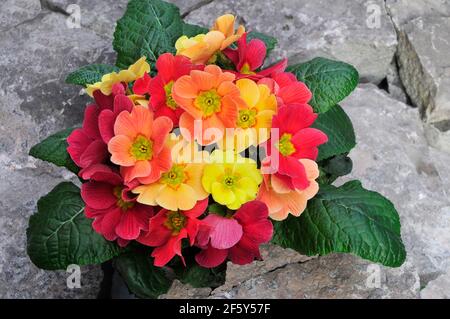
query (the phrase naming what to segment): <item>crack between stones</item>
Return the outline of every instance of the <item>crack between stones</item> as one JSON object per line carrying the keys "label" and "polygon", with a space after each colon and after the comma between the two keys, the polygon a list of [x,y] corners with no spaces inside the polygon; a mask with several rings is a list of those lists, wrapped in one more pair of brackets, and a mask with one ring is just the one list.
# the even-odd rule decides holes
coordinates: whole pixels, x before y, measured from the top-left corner
{"label": "crack between stones", "polygon": [[62,8],[60,6],[52,4],[52,3],[47,0],[40,0],[41,6],[41,8],[46,9],[49,11],[56,13],[61,14],[65,16],[70,16],[70,14]]}
{"label": "crack between stones", "polygon": [[32,18],[22,21],[21,22],[17,24],[4,29],[0,29],[1,32],[5,32],[5,33],[10,31],[23,25],[25,25],[29,23],[32,23],[38,20],[51,13],[49,12],[42,11]]}
{"label": "crack between stones", "polygon": [[[403,92],[405,95],[407,99],[407,105],[414,108],[414,106],[411,100],[411,98],[406,90],[405,85],[399,73],[398,53],[399,49],[400,33],[401,32],[394,21],[394,19],[387,5],[387,0],[384,0],[383,2],[386,13],[394,28],[397,38],[397,42],[396,49],[392,63],[393,62],[395,66],[395,71],[402,87],[400,88]],[[389,90],[389,83],[387,83],[387,92],[390,93]],[[387,76],[386,79],[387,81]]]}

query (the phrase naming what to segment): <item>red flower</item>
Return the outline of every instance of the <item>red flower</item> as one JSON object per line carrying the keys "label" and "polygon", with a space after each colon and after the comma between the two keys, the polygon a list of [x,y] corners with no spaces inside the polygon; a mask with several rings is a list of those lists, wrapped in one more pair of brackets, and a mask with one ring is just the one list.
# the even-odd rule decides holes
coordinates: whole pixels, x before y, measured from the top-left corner
{"label": "red flower", "polygon": [[199,201],[193,209],[186,211],[170,211],[165,209],[161,209],[158,214],[151,218],[148,232],[143,233],[136,241],[148,246],[157,247],[153,250],[152,255],[155,259],[154,266],[163,267],[176,255],[180,256],[183,262],[185,262],[181,252],[181,243],[184,238],[189,238],[191,246],[193,245],[198,232],[199,226],[201,222],[197,218],[204,213],[208,204],[208,199]]}
{"label": "red flower", "polygon": [[133,91],[135,94],[144,95],[145,95],[149,93],[150,85],[152,79],[148,73],[144,73],[144,75],[143,77],[136,80],[133,86]]}
{"label": "red flower", "polygon": [[124,95],[125,91],[123,84],[115,84],[113,88],[112,94],[108,96],[102,94],[100,90],[97,90],[93,93],[96,104],[90,105],[86,108],[82,128],[74,130],[68,138],[67,141],[69,145],[67,151],[77,166],[83,169],[78,173],[83,179],[87,179],[84,175],[85,169],[89,168],[91,165],[108,163],[109,157],[107,147],[107,143],[113,134],[113,128],[115,119],[122,110],[130,110],[134,107],[132,101]]}
{"label": "red flower", "polygon": [[161,54],[156,63],[156,67],[159,73],[148,84],[148,90],[146,93],[150,94],[150,104],[153,108],[155,113],[155,117],[166,116],[170,118],[174,124],[174,126],[178,126],[179,119],[184,110],[178,106],[172,97],[172,86],[177,79],[184,75],[188,75],[192,69],[199,69],[193,65],[188,58],[180,55],[174,57],[171,53]]}
{"label": "red flower", "polygon": [[123,111],[131,112],[134,106],[133,102],[130,98],[123,94],[119,94],[114,97],[113,109],[108,109],[102,110],[99,116],[98,123],[99,127],[99,131],[103,141],[106,145],[114,136],[114,126],[117,116]]}
{"label": "red flower", "polygon": [[137,239],[141,231],[147,231],[150,219],[153,215],[153,207],[140,204],[128,195],[130,188],[124,185],[121,175],[106,165],[97,164],[85,170],[84,177],[90,181],[83,184],[81,188],[81,196],[86,204],[85,211],[85,215],[89,218],[94,218],[93,227],[95,231],[103,235],[107,240],[112,241],[117,239],[119,244],[123,246],[127,244],[129,240]]}
{"label": "red flower", "polygon": [[206,225],[202,226],[197,237],[197,245],[203,249],[195,258],[198,264],[207,268],[213,268],[222,264],[228,257],[234,264],[244,265],[252,262],[255,258],[261,259],[259,248],[260,244],[266,243],[271,240],[273,233],[273,227],[271,222],[268,218],[268,210],[267,205],[259,201],[254,201],[244,204],[231,218],[222,217],[212,214],[202,220]]}
{"label": "red flower", "polygon": [[[101,109],[97,105],[93,104],[86,107],[82,128],[73,131],[67,140],[69,146],[68,146],[67,150],[72,159],[78,167],[83,168],[83,169],[95,164],[105,163],[108,159],[108,152],[106,143],[102,140],[98,125],[98,120]],[[80,172],[80,176],[82,176],[82,172]]]}
{"label": "red flower", "polygon": [[257,73],[256,70],[262,67],[266,57],[267,51],[265,43],[261,40],[257,39],[253,39],[247,42],[247,33],[244,33],[237,42],[237,49],[227,48],[224,53],[233,63],[238,71],[236,74],[238,79],[244,77],[248,77],[254,80],[257,80],[264,77],[268,77],[283,72],[287,66],[287,58],[274,65]]}
{"label": "red flower", "polygon": [[269,166],[274,173],[288,188],[301,190],[306,189],[309,185],[309,181],[304,167],[299,160],[304,159],[316,160],[318,155],[318,146],[327,142],[328,138],[324,133],[317,129],[311,127],[318,115],[314,113],[312,107],[306,104],[292,104],[280,108],[278,114],[272,119],[272,129],[278,129],[279,135],[277,139],[271,138],[265,145],[267,157],[263,161],[262,165],[267,168]]}
{"label": "red flower", "polygon": [[281,106],[291,104],[308,104],[312,97],[312,94],[308,87],[302,82],[298,81],[295,75],[286,71],[281,73],[273,74],[271,78],[264,78],[259,80],[258,84],[264,84],[268,86],[271,90],[277,97],[278,105]]}

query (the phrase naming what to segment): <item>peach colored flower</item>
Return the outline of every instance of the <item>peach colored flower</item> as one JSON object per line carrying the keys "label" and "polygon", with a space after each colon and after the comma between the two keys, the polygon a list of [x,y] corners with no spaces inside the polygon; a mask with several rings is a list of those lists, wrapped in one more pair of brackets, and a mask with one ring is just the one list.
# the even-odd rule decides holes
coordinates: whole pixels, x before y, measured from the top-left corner
{"label": "peach colored flower", "polygon": [[234,26],[235,24],[235,17],[229,13],[218,18],[210,32],[206,34],[199,34],[193,37],[181,36],[176,42],[175,46],[177,50],[177,55],[182,55],[187,57],[195,64],[201,64],[214,63],[217,53],[225,49],[240,38],[245,33],[245,29],[241,24],[235,32]]}
{"label": "peach colored flower", "polygon": [[266,175],[263,185],[260,188],[257,199],[265,203],[269,209],[269,216],[274,220],[280,221],[285,220],[290,213],[298,218],[307,207],[307,201],[313,198],[317,193],[319,189],[319,184],[315,181],[319,176],[319,171],[317,163],[308,159],[299,159],[305,168],[307,177],[310,184],[305,190],[293,190],[287,187],[274,175]]}
{"label": "peach colored flower", "polygon": [[170,150],[165,144],[166,139],[172,129],[173,125],[172,121],[166,117],[160,117],[154,120],[152,111],[142,106],[135,106],[131,112],[124,111],[119,114],[114,125],[114,137],[108,142],[108,150],[112,154],[111,161],[115,164],[121,166],[121,171],[126,184],[136,178],[143,184],[151,183],[159,179],[162,173],[170,169],[172,163],[171,158]]}
{"label": "peach colored flower", "polygon": [[[179,123],[183,137],[189,141],[195,140],[201,145],[210,145],[222,139],[225,128],[235,128],[238,114],[238,108],[246,103],[241,99],[239,89],[233,82],[235,79],[235,75],[228,72],[223,72],[217,65],[207,65],[203,71],[197,70],[192,70],[189,75],[180,77],[174,84],[172,90],[172,96],[176,103],[187,112],[181,115]],[[201,124],[201,128],[194,130],[195,125]]]}

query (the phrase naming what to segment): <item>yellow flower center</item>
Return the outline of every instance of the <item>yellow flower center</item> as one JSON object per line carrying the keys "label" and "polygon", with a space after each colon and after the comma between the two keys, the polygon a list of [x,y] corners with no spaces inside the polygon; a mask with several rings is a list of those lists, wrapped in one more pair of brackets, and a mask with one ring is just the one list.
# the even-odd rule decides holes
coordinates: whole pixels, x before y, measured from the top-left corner
{"label": "yellow flower center", "polygon": [[241,128],[246,129],[252,127],[256,124],[256,120],[257,110],[253,108],[252,109],[242,110],[239,111],[239,114],[237,122],[237,126]]}
{"label": "yellow flower center", "polygon": [[153,155],[153,142],[145,137],[145,136],[140,135],[138,136],[137,136],[132,145],[130,151],[131,155],[137,160],[151,160]]}
{"label": "yellow flower center", "polygon": [[122,195],[123,187],[119,186],[116,186],[113,190],[113,192],[117,199],[116,205],[122,209],[122,211],[126,211],[134,206],[134,202],[130,202],[123,200]]}
{"label": "yellow flower center", "polygon": [[170,108],[174,110],[178,107],[175,101],[172,96],[172,89],[174,82],[175,81],[171,81],[165,85],[164,88],[166,95],[166,105]]}
{"label": "yellow flower center", "polygon": [[242,67],[240,71],[241,74],[245,74],[249,75],[256,74],[255,72],[251,71],[250,65],[247,63],[245,63]]}
{"label": "yellow flower center", "polygon": [[177,188],[188,179],[188,175],[184,170],[184,165],[175,164],[177,165],[173,165],[171,169],[167,172],[162,174],[161,181],[169,186],[173,188]]}
{"label": "yellow flower center", "polygon": [[208,117],[221,110],[221,98],[220,96],[215,89],[211,89],[213,90],[205,91],[201,92],[197,97],[194,102],[195,106],[200,110],[203,112],[203,117]]}
{"label": "yellow flower center", "polygon": [[169,211],[167,214],[167,219],[164,224],[165,227],[172,231],[172,235],[178,235],[181,230],[185,227],[187,220],[186,221],[186,216],[178,211]]}
{"label": "yellow flower center", "polygon": [[225,169],[225,174],[220,177],[219,180],[225,187],[230,188],[232,189],[236,184],[238,181],[240,177],[238,174],[234,173],[229,169]]}
{"label": "yellow flower center", "polygon": [[296,152],[296,150],[294,146],[291,141],[292,135],[293,134],[284,133],[280,139],[278,144],[276,145],[281,154],[285,156],[289,156]]}

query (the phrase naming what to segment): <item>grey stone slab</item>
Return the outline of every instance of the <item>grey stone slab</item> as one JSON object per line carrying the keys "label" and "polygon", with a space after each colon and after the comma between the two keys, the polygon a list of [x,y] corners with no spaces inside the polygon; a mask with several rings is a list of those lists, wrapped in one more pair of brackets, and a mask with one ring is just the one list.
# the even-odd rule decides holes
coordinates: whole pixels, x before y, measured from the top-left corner
{"label": "grey stone slab", "polygon": [[431,148],[427,144],[422,124],[417,110],[391,98],[385,93],[374,86],[368,85],[357,89],[342,105],[352,120],[356,133],[358,145],[350,154],[354,164],[353,172],[343,180],[360,179],[365,187],[379,192],[391,199],[400,214],[402,225],[402,236],[405,243],[409,259],[417,267],[423,285],[445,271],[450,265],[450,199],[448,195],[449,170],[442,167],[450,162],[450,156],[444,152],[439,152]]}

